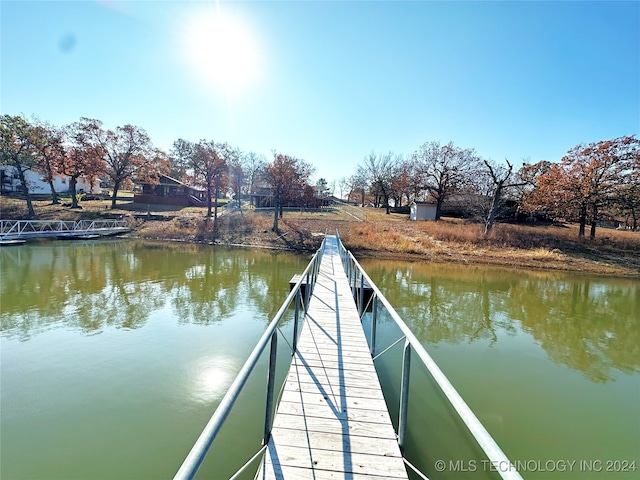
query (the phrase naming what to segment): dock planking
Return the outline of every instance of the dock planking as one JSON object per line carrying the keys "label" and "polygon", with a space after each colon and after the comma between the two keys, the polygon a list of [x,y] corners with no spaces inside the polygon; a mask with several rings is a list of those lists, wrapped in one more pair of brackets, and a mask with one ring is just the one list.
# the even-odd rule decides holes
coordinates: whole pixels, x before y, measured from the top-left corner
{"label": "dock planking", "polygon": [[407,474],[355,304],[339,255],[336,237],[327,236],[318,278],[311,297],[304,324],[279,403],[271,434],[257,477],[261,479],[340,479],[363,480],[407,479]]}

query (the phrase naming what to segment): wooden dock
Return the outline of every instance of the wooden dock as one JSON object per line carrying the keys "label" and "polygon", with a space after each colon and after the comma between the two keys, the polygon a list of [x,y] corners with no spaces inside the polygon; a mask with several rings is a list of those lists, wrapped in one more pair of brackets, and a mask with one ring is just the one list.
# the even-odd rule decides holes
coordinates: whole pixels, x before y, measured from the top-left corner
{"label": "wooden dock", "polygon": [[272,431],[257,477],[261,479],[331,479],[374,480],[408,478],[393,428],[347,278],[343,269],[335,236],[327,236],[318,279],[311,297],[304,324],[276,414]]}

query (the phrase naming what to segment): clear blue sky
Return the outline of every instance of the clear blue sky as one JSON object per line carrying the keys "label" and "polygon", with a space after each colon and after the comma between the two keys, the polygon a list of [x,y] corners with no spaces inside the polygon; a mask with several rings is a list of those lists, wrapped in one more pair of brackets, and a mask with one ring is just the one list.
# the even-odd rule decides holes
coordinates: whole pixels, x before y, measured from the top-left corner
{"label": "clear blue sky", "polygon": [[454,142],[458,147],[473,148],[483,157],[500,161],[507,158],[519,166],[523,159],[557,161],[573,145],[640,133],[640,2],[630,2],[390,2],[291,2],[53,1],[0,1],[1,39],[0,112],[35,116],[60,126],[85,116],[102,120],[108,129],[129,123],[145,128],[156,146],[168,151],[175,139],[222,141],[270,157],[272,150],[303,158],[316,166],[315,178],[337,179],[350,176],[370,151],[410,154],[426,141]]}

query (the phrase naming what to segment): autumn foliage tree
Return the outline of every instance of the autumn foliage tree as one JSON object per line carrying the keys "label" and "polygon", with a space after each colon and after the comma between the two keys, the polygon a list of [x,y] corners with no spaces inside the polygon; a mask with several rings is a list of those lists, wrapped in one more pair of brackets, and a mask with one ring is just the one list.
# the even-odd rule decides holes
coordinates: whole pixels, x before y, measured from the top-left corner
{"label": "autumn foliage tree", "polygon": [[226,160],[227,156],[228,145],[211,141],[202,140],[194,146],[189,169],[193,175],[194,184],[201,186],[206,190],[207,200],[207,216],[212,217],[212,208],[215,203],[215,212],[214,219],[217,218],[217,202],[213,201],[218,197],[220,190],[228,183],[227,174],[228,168]]}
{"label": "autumn foliage tree", "polygon": [[525,206],[531,211],[544,210],[553,215],[579,222],[579,236],[585,236],[587,223],[591,225],[590,238],[595,238],[597,225],[602,211],[620,204],[626,196],[624,192],[629,188],[632,192],[640,187],[632,182],[639,149],[639,141],[633,135],[609,140],[596,142],[586,145],[578,145],[569,150],[558,164],[554,164],[545,172],[536,178],[537,186],[525,199]]}
{"label": "autumn foliage tree", "polygon": [[34,152],[32,141],[33,127],[27,120],[20,116],[2,115],[0,123],[0,164],[12,166],[19,179],[25,198],[29,217],[35,217],[35,212],[33,206],[25,173],[36,165],[36,156]]}
{"label": "autumn foliage tree", "polygon": [[35,157],[35,162],[34,170],[41,173],[43,180],[49,184],[52,200],[52,204],[60,204],[54,184],[54,179],[59,173],[58,166],[61,159],[64,155],[64,134],[62,130],[42,122],[36,122],[31,130],[31,142]]}
{"label": "autumn foliage tree", "polygon": [[84,147],[100,153],[105,164],[105,172],[111,181],[113,188],[111,208],[115,208],[118,191],[123,187],[131,184],[133,180],[144,181],[152,183],[157,182],[159,175],[169,172],[168,161],[165,154],[153,146],[146,132],[141,128],[128,124],[113,130],[106,130],[102,128],[102,122],[94,119],[82,118],[76,127],[82,132],[82,138],[87,142]]}
{"label": "autumn foliage tree", "polygon": [[60,150],[61,155],[58,156],[56,170],[69,178],[69,191],[73,208],[78,208],[77,195],[76,189],[79,177],[83,177],[88,180],[92,186],[97,180],[106,170],[106,164],[103,158],[104,152],[101,147],[91,141],[87,136],[87,123],[85,118],[77,122],[73,123],[66,128],[67,143]]}
{"label": "autumn foliage tree", "polygon": [[272,191],[274,206],[274,220],[272,230],[277,233],[279,232],[278,223],[278,218],[282,216],[282,207],[284,201],[293,199],[297,196],[302,196],[308,179],[311,174],[311,166],[303,160],[286,155],[274,152],[274,160],[265,167],[265,178],[271,187]]}

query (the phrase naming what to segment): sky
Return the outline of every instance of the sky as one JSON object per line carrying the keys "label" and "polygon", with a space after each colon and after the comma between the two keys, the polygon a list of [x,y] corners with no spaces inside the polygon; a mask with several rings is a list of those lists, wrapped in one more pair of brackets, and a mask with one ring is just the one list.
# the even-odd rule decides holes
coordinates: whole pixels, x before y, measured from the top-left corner
{"label": "sky", "polygon": [[558,161],[574,145],[640,133],[640,2],[388,1],[132,1],[0,1],[0,113],[38,118],[61,127],[85,117],[100,119],[107,129],[131,123],[146,130],[155,146],[169,152],[175,140],[215,140],[271,158],[274,151],[304,159],[315,167],[314,179],[338,180],[352,175],[370,152],[410,155],[426,142],[435,141],[474,149],[481,158],[512,162],[516,167],[541,160]]}

